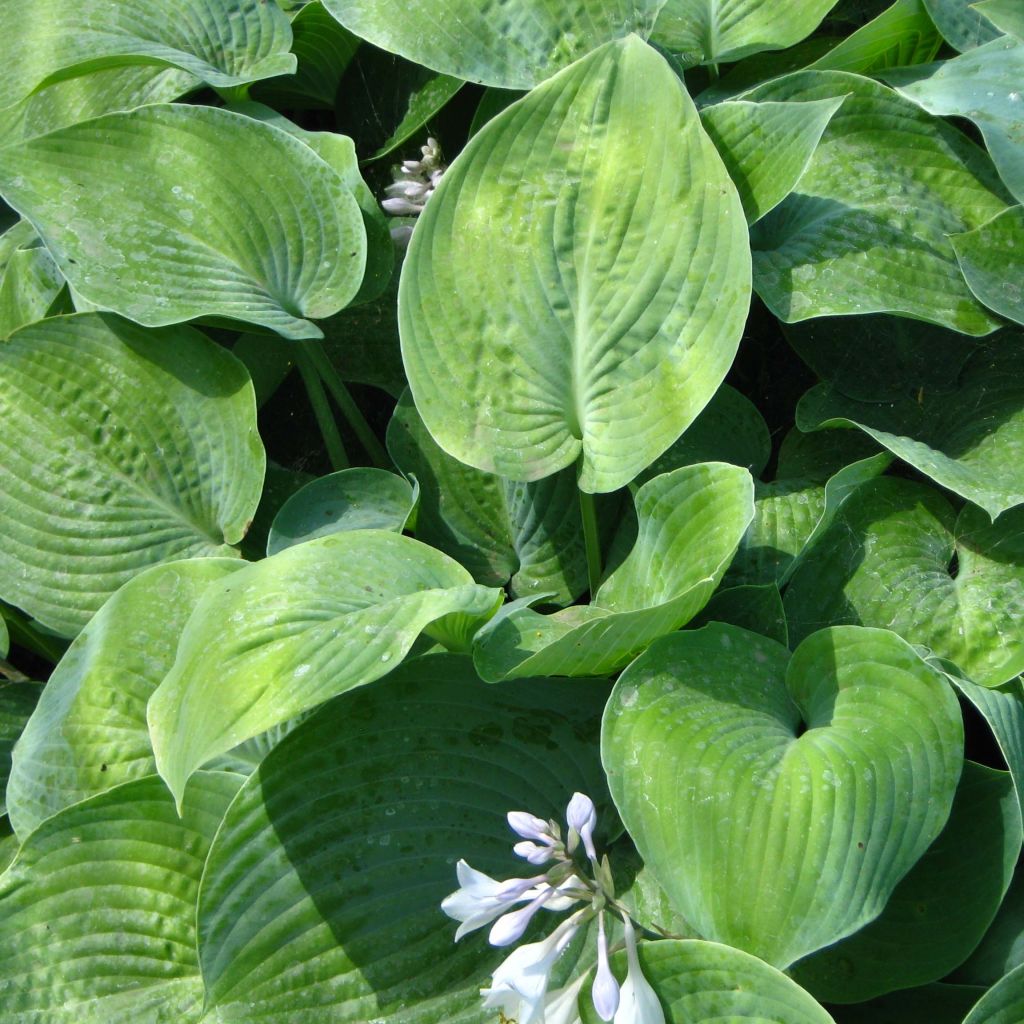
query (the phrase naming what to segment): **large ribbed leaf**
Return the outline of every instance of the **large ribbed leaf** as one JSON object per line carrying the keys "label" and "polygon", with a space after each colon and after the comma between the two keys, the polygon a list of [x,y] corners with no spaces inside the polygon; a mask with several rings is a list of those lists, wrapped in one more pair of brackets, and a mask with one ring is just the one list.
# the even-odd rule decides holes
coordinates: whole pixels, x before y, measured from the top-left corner
{"label": "large ribbed leaf", "polygon": [[860,1002],[898,988],[906,988],[938,980],[962,963],[984,935],[1008,889],[1021,847],[1021,813],[1010,775],[966,761],[948,822],[939,837],[895,889],[881,915],[857,933],[797,964],[791,971],[793,978],[824,1002]]}
{"label": "large ribbed leaf", "polygon": [[1018,201],[1024,201],[1024,42],[1014,38],[1002,37],[955,58],[918,68],[907,68],[885,74],[886,79],[905,96],[935,115],[966,117],[980,128],[988,149],[1004,182]]}
{"label": "large ribbed leaf", "polygon": [[930,15],[944,37],[955,49],[964,52],[985,44],[997,37],[998,31],[982,13],[975,9],[975,0],[923,0]]}
{"label": "large ribbed leaf", "polygon": [[363,276],[367,247],[361,214],[347,182],[304,143],[277,128],[220,108],[156,104],[111,114],[0,149],[0,191],[8,203],[33,223],[70,284],[87,300],[148,326],[162,326],[202,316],[219,316],[267,327],[289,337],[319,337],[321,332],[304,317],[327,317],[341,308],[355,296]]}
{"label": "large ribbed leaf", "polygon": [[337,1024],[494,1024],[496,1013],[483,1009],[478,992],[507,951],[491,949],[478,934],[453,945],[454,924],[440,912],[439,902],[456,887],[454,864],[460,858],[496,877],[521,876],[523,863],[510,855],[513,836],[504,822],[507,810],[527,810],[543,817],[560,818],[574,789],[589,793],[601,807],[608,801],[594,741],[607,688],[596,681],[522,681],[499,688],[483,687],[465,658],[442,656],[416,660],[377,685],[344,696],[315,714],[269,755],[234,802],[211,853],[199,902],[199,949],[206,986],[209,1024],[309,1024],[325,1020]]}
{"label": "large ribbed leaf", "polygon": [[79,635],[56,667],[14,751],[13,766],[7,792],[8,810],[15,831],[23,840],[39,823],[67,806],[131,780],[156,773],[147,725],[146,706],[150,696],[172,667],[181,631],[207,585],[244,567],[240,560],[204,558],[157,566],[128,582],[102,607],[85,631]]}
{"label": "large ribbed leaf", "polygon": [[149,701],[149,725],[159,771],[179,800],[189,776],[212,757],[347,690],[374,681],[396,667],[423,630],[447,646],[467,648],[473,632],[491,615],[501,600],[500,592],[476,585],[467,571],[444,555],[412,539],[380,529],[339,532],[289,548],[208,587],[184,629],[174,667]]}
{"label": "large ribbed leaf", "polygon": [[713,63],[736,60],[759,51],[784,49],[798,42],[813,32],[838,0],[671,0],[666,0],[652,34],[653,41],[679,54],[686,64]]}
{"label": "large ribbed leaf", "polygon": [[575,474],[569,469],[534,483],[513,482],[463,464],[439,448],[425,428],[407,392],[397,405],[387,432],[388,451],[398,466],[420,484],[422,496],[416,519],[416,537],[450,555],[466,567],[481,584],[497,586],[509,583],[514,598],[545,594],[556,604],[568,605],[587,589],[587,567]]}
{"label": "large ribbed leaf", "polygon": [[781,968],[851,933],[879,915],[896,886],[942,830],[949,813],[962,765],[963,728],[956,698],[941,674],[928,666],[910,646],[889,631],[848,627],[823,630],[803,643],[792,656],[783,646],[735,627],[715,624],[661,639],[620,676],[603,717],[602,755],[615,803],[642,856],[680,912],[703,935],[746,950]]}
{"label": "large ribbed leaf", "polygon": [[0,535],[0,596],[64,635],[75,635],[115,589],[154,563],[201,555],[230,555],[244,536],[259,500],[265,457],[256,428],[252,386],[244,369],[231,355],[189,327],[146,331],[110,315],[83,314],[46,320],[22,329],[0,347],[0,422]]}
{"label": "large ribbed leaf", "polygon": [[162,781],[154,776],[127,783],[66,810],[42,824],[24,843],[14,863],[0,879],[0,979],[5,1023],[22,1024],[191,1024],[199,1019],[204,998],[196,949],[196,903],[207,850],[229,802],[237,790],[240,777],[224,773],[202,773],[191,783],[181,819]]}
{"label": "large ribbed leaf", "polygon": [[966,984],[990,986],[995,984],[1011,971],[1024,964],[1024,871],[1018,871],[990,928],[981,942],[968,959],[955,972],[954,977],[959,983]]}
{"label": "large ribbed leaf", "polygon": [[647,37],[665,0],[580,0],[570,5],[553,0],[511,0],[495,5],[485,5],[476,0],[323,0],[325,7],[354,34],[383,49],[448,75],[486,85],[522,89],[530,88],[607,41],[635,32]]}
{"label": "large ribbed leaf", "polygon": [[[1024,240],[1024,206],[1014,206],[973,231],[952,236],[952,242],[963,273],[968,285],[981,302],[1001,315],[1024,325],[1024,289],[1019,275],[1014,272]],[[1019,151],[1024,147],[1024,135],[1016,144]]]}
{"label": "large ribbed leaf", "polygon": [[49,253],[43,246],[38,246],[19,249],[12,254],[0,277],[0,340],[5,340],[18,328],[45,318],[64,286],[64,279]]}
{"label": "large ribbed leaf", "polygon": [[603,675],[620,668],[655,639],[683,626],[705,606],[725,572],[753,515],[753,482],[747,470],[721,463],[704,463],[660,475],[642,486],[635,495],[638,535],[630,554],[598,589],[590,605],[569,607],[546,617],[525,606],[509,606],[482,630],[473,649],[477,670],[489,681],[532,675]]}
{"label": "large ribbed leaf", "polygon": [[635,38],[608,45],[549,80],[484,126],[453,163],[419,221],[403,271],[399,305],[403,355],[415,403],[428,429],[442,448],[467,464],[517,480],[538,480],[581,459],[580,488],[606,492],[623,486],[667,448],[693,420],[719,387],[735,353],[748,305],[749,253],[741,203],[717,152],[701,127],[696,110],[663,58]]}
{"label": "large ribbed leaf", "polygon": [[[29,682],[9,682],[0,684],[0,816],[9,813],[7,790],[11,773],[11,751],[33,712],[42,690],[40,685]],[[6,657],[4,637],[0,636],[0,657]]]}
{"label": "large ribbed leaf", "polygon": [[1018,1024],[1024,1017],[1024,966],[1015,969],[985,994],[964,1020],[963,1024]]}
{"label": "large ribbed leaf", "polygon": [[120,65],[153,64],[179,68],[218,88],[229,87],[295,71],[295,58],[288,53],[292,38],[288,19],[276,4],[255,0],[33,0],[30,18],[20,0],[1,0],[0,5],[0,35],[5,41],[6,58],[0,68],[0,108],[12,106],[46,83]]}
{"label": "large ribbed leaf", "polygon": [[979,508],[967,504],[958,517],[943,495],[920,483],[893,478],[882,478],[865,484],[842,508],[828,531],[794,573],[784,600],[792,638],[797,641],[825,625],[846,622],[893,629],[911,643],[925,645],[940,657],[948,659],[979,685],[999,686],[1024,670],[1024,641],[1019,626],[1024,610],[1024,508],[1005,513],[993,524]]}
{"label": "large ribbed leaf", "polygon": [[830,384],[817,386],[802,398],[796,415],[801,430],[856,426],[927,476],[985,509],[993,516],[1024,502],[1024,333],[1002,333],[994,344],[977,350],[964,362],[953,387],[907,391],[887,402],[854,400]]}
{"label": "large ribbed leaf", "polygon": [[948,235],[978,227],[1005,209],[1004,190],[986,154],[953,127],[935,119],[897,93],[869,79],[845,73],[805,71],[764,84],[742,98],[757,101],[807,101],[846,96],[830,123],[797,189],[756,226],[752,234],[755,288],[774,313],[787,323],[825,315],[892,312],[943,325],[968,334],[983,335],[999,324],[977,301],[964,282]]}

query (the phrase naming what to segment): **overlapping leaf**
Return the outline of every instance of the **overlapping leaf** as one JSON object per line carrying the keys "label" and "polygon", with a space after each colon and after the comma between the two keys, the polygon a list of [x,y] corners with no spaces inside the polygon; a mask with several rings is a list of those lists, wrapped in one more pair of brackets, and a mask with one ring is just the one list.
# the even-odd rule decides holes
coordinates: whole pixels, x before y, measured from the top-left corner
{"label": "overlapping leaf", "polygon": [[952,236],[952,241],[963,273],[968,285],[981,302],[1001,315],[1024,325],[1024,290],[1019,276],[1012,272],[1018,261],[1020,250],[1024,243],[1024,207],[1017,206],[1009,209],[973,231]]}
{"label": "overlapping leaf", "polygon": [[1003,32],[1024,41],[1024,11],[1015,0],[981,0],[981,2],[972,3],[971,7],[981,14]]}
{"label": "overlapping leaf", "polygon": [[741,203],[698,115],[663,58],[633,37],[604,47],[552,78],[487,124],[456,159],[421,217],[403,271],[399,302],[403,355],[417,409],[438,444],[461,461],[515,480],[535,480],[581,460],[579,483],[586,492],[610,491],[624,485],[671,444],[713,396],[735,353],[747,307],[749,255]]}
{"label": "overlapping leaf", "polygon": [[501,600],[501,593],[473,584],[471,575],[446,556],[410,538],[379,529],[335,533],[288,549],[208,587],[185,627],[174,667],[150,699],[148,714],[152,742],[160,772],[179,801],[189,776],[214,756],[345,691],[381,678],[399,663],[422,631],[451,647],[467,649],[472,633],[491,616]]}
{"label": "overlapping leaf", "polygon": [[155,104],[73,125],[0,150],[0,192],[8,203],[33,222],[65,277],[84,299],[148,326],[162,326],[206,315],[261,325],[293,338],[319,337],[321,332],[304,318],[330,316],[352,299],[360,287],[366,258],[366,240],[361,215],[348,183],[306,145],[276,128],[225,110],[207,107]]}
{"label": "overlapping leaf", "polygon": [[753,483],[747,471],[720,462],[685,467],[662,475],[642,486],[635,495],[639,534],[630,554],[599,588],[590,605],[574,606],[545,617],[520,603],[503,610],[480,634],[473,649],[477,670],[489,681],[532,675],[604,675],[622,667],[653,640],[681,627],[703,608],[719,583],[753,515]]}
{"label": "overlapping leaf", "polygon": [[201,555],[233,555],[257,507],[266,459],[256,428],[252,388],[245,370],[234,358],[194,330],[182,327],[148,332],[110,315],[81,314],[46,320],[22,329],[0,347],[0,419],[5,424],[0,440],[0,590],[3,598],[63,635],[74,636],[114,590],[154,563]]}
{"label": "overlapping leaf", "polygon": [[0,340],[6,339],[18,328],[45,318],[64,287],[64,279],[47,250],[41,246],[21,248],[12,254],[0,276]]}
{"label": "overlapping leaf", "polygon": [[601,752],[615,803],[643,858],[684,917],[704,936],[744,949],[781,968],[855,931],[879,915],[894,889],[945,826],[961,769],[963,730],[956,698],[942,677],[897,636],[885,630],[839,627],[819,632],[791,654],[777,643],[733,627],[714,624],[659,640],[620,676],[605,712]]}
{"label": "overlapping leaf", "polygon": [[1006,976],[983,996],[964,1020],[963,1024],[1016,1024],[1024,1015],[1024,967],[1019,967]]}
{"label": "overlapping leaf", "polygon": [[924,0],[928,12],[946,40],[957,50],[964,52],[980,46],[993,40],[998,34],[991,21],[982,12],[977,10],[974,0]]}

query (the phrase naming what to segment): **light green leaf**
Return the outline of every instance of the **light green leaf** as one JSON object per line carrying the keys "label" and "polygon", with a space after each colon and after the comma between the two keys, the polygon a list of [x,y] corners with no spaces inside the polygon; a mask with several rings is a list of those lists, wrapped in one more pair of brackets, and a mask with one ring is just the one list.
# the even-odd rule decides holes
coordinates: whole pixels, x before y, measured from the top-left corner
{"label": "light green leaf", "polygon": [[932,479],[985,509],[993,518],[1024,501],[1024,376],[1021,371],[1024,336],[1004,333],[994,344],[974,351],[965,363],[953,392],[919,390],[885,403],[853,400],[827,384],[815,387],[801,399],[797,412],[797,424],[802,431],[833,427],[858,427],[890,451]]}
{"label": "light green leaf", "polygon": [[[643,974],[655,991],[665,1013],[665,1024],[832,1024],[834,1020],[810,995],[779,971],[753,956],[725,945],[699,940],[662,940],[639,943],[638,954]],[[600,1020],[593,1007],[587,986],[580,1000],[583,1024],[599,1024]],[[621,982],[626,978],[626,955],[620,951],[611,958],[612,969]]]}
{"label": "light green leaf", "polygon": [[605,711],[601,752],[615,803],[648,868],[653,871],[678,910],[701,934],[746,950],[781,968],[852,933],[880,914],[894,889],[945,826],[962,765],[963,731],[957,700],[941,676],[889,631],[846,627],[823,630],[804,642],[793,655],[770,640],[734,627],[713,624],[698,632],[684,631],[657,641],[620,676]]}
{"label": "light green leaf", "polygon": [[806,169],[829,121],[842,104],[843,97],[805,103],[728,101],[704,108],[701,112],[702,123],[718,149],[737,188],[749,223],[754,223],[776,206],[791,192]]}
{"label": "light green leaf", "polygon": [[847,96],[830,122],[797,189],[756,226],[752,234],[755,287],[772,312],[787,323],[819,316],[891,312],[981,336],[1000,325],[976,300],[964,282],[948,235],[980,226],[1005,208],[1004,191],[987,155],[956,129],[932,117],[895,92],[867,78],[840,72],[804,71],[760,86],[741,98],[756,101],[807,101]]}
{"label": "light green leaf", "polygon": [[1024,508],[1004,514],[993,525],[980,509],[967,505],[958,517],[943,496],[925,485],[894,478],[882,478],[865,484],[841,509],[831,527],[794,573],[784,599],[791,635],[797,641],[825,625],[845,622],[892,629],[909,642],[922,645],[958,666],[971,680],[986,686],[999,686],[1024,670],[1024,642],[1018,625],[1024,612]]}
{"label": "light green leaf", "polygon": [[[23,730],[33,711],[42,689],[38,684],[21,682],[11,683],[0,683],[0,816],[9,813],[7,790],[11,773],[11,751]],[[3,649],[4,644],[0,642],[0,657],[6,657],[6,653]]]}
{"label": "light green leaf", "polygon": [[1024,1017],[1024,967],[1018,967],[989,990],[978,1002],[964,1020],[963,1024],[1018,1024]]}
{"label": "light green leaf", "polygon": [[813,70],[832,70],[872,75],[883,69],[926,63],[934,59],[942,45],[942,39],[922,0],[898,0],[877,17],[853,33],[808,67]]}
{"label": "light green leaf", "polygon": [[0,606],[0,658],[6,659],[10,650],[10,636],[6,620],[3,614],[3,608]]}
{"label": "light green leaf", "polygon": [[989,42],[998,36],[998,32],[984,15],[975,9],[974,0],[924,0],[929,13],[939,30],[950,45],[960,52],[968,51]]}
{"label": "light green leaf", "polygon": [[680,55],[686,64],[731,62],[760,51],[785,49],[808,37],[817,27],[837,0],[775,0],[769,3],[757,0],[666,0],[652,34],[652,41]]}
{"label": "light green leaf", "polygon": [[199,948],[208,994],[205,1022],[287,1024],[329,1019],[333,1024],[494,1024],[496,1014],[483,1008],[478,992],[508,951],[491,949],[479,934],[453,945],[454,924],[440,911],[440,901],[457,887],[455,864],[460,858],[495,877],[521,876],[523,863],[512,856],[505,811],[519,809],[559,820],[574,789],[590,793],[604,821],[607,797],[594,741],[607,688],[596,681],[523,681],[497,688],[481,686],[466,658],[434,656],[404,665],[388,679],[328,704],[287,738],[248,781],[225,819],[208,863],[199,902]]}
{"label": "light green leaf", "polygon": [[590,493],[619,489],[663,452],[697,416],[719,386],[735,354],[747,310],[749,252],[739,196],[688,98],[663,58],[636,38],[605,46],[546,82],[483,127],[454,162],[421,216],[403,269],[399,305],[403,355],[416,407],[437,444],[464,463],[516,480],[539,480],[581,459],[579,486]]}
{"label": "light green leaf", "polygon": [[13,253],[0,279],[0,340],[5,340],[18,328],[45,318],[64,287],[64,279],[56,264],[46,249],[41,246],[22,248]]}
{"label": "light green leaf", "polygon": [[[467,571],[444,555],[412,539],[379,529],[335,533],[285,550],[210,587],[201,598],[182,635],[175,666],[150,699],[148,717],[158,769],[179,801],[189,776],[212,757],[347,690],[380,679],[400,662],[422,631],[450,647],[467,647],[473,632],[493,614],[501,600],[500,592],[475,585]],[[230,623],[230,637],[225,639],[225,624]]]}
{"label": "light green leaf", "polygon": [[753,484],[748,471],[719,462],[686,467],[660,476],[642,486],[634,496],[639,527],[635,546],[619,567],[601,585],[589,606],[574,606],[545,617],[524,606],[498,615],[479,635],[474,646],[474,661],[482,677],[490,681],[530,675],[605,675],[623,666],[655,639],[681,627],[704,607],[721,579],[753,515]]}
{"label": "light green leaf", "polygon": [[147,326],[167,325],[202,316],[218,316],[266,327],[292,338],[320,337],[320,331],[303,317],[328,317],[352,299],[360,286],[366,257],[366,240],[359,209],[346,182],[303,143],[276,128],[225,110],[207,107],[156,104],[83,122],[0,150],[0,190],[7,202],[33,223],[66,278],[81,296]]}
{"label": "light green leaf", "polygon": [[940,979],[964,961],[985,934],[1008,888],[1021,847],[1021,813],[1010,775],[966,761],[950,814],[943,832],[895,889],[881,915],[857,933],[795,965],[791,977],[823,1002],[858,1003],[896,989],[921,985]]}
{"label": "light green leaf", "polygon": [[196,947],[195,911],[200,880],[210,842],[239,783],[238,776],[204,772],[192,782],[181,819],[164,785],[154,776],[130,782],[71,807],[42,824],[23,844],[12,866],[0,878],[0,987],[4,994],[4,1013],[7,1024],[191,1024],[199,1019],[204,999]]}
{"label": "light green leaf", "polygon": [[259,499],[266,458],[257,432],[252,388],[245,370],[232,356],[193,329],[181,327],[148,332],[110,315],[79,314],[49,319],[22,329],[0,347],[0,421],[4,422],[0,450],[0,596],[64,636],[74,636],[120,585],[152,564],[201,555],[236,555],[232,546],[243,539]]}
{"label": "light green leaf", "polygon": [[465,566],[479,583],[496,587],[511,582],[510,591],[515,598],[547,593],[555,604],[569,605],[587,589],[587,567],[575,475],[571,468],[534,483],[517,483],[467,466],[445,453],[431,438],[406,391],[396,408],[387,432],[388,449],[397,466],[419,482],[422,492],[415,533],[419,539],[451,556]]}
{"label": "light green leaf", "polygon": [[5,39],[7,58],[0,69],[0,107],[10,107],[44,84],[125,64],[152,64],[179,68],[220,89],[295,71],[295,59],[288,52],[292,37],[288,19],[275,4],[249,0],[122,0],[33,0],[32,17],[27,19],[21,0],[4,0],[0,5],[0,35]]}
{"label": "light green leaf", "polygon": [[173,665],[181,630],[207,586],[241,569],[245,563],[235,559],[202,558],[155,567],[129,581],[100,610],[57,665],[15,749],[7,795],[8,809],[15,832],[24,840],[44,819],[77,802],[156,771],[146,720],[146,702]]}
{"label": "light green leaf", "polygon": [[1004,182],[1019,202],[1024,202],[1024,42],[1003,36],[951,60],[940,61],[920,68],[907,68],[887,73],[885,77],[901,94],[935,115],[964,117],[974,122],[982,132],[987,148]]}
{"label": "light green leaf", "polygon": [[416,504],[416,494],[411,484],[393,473],[370,467],[356,467],[329,474],[304,486],[285,501],[271,526],[266,554],[273,555],[287,548],[315,538],[346,530],[379,529],[402,533]]}
{"label": "light green leaf", "polygon": [[1016,0],[982,0],[982,2],[970,3],[973,9],[981,14],[1003,32],[1024,41],[1024,10]]}
{"label": "light green leaf", "polygon": [[570,6],[548,0],[511,0],[498,6],[482,6],[478,0],[447,0],[442,5],[431,0],[323,0],[327,10],[356,35],[385,50],[442,73],[481,84],[506,88],[529,89],[545,80],[555,72],[607,42],[634,33],[647,37],[665,0],[582,0]]}
{"label": "light green leaf", "polygon": [[962,272],[973,293],[987,306],[1008,319],[1024,325],[1024,289],[1019,275],[1013,271],[1020,258],[1020,250],[1024,245],[1024,207],[1016,205],[973,231],[954,235],[951,238]]}

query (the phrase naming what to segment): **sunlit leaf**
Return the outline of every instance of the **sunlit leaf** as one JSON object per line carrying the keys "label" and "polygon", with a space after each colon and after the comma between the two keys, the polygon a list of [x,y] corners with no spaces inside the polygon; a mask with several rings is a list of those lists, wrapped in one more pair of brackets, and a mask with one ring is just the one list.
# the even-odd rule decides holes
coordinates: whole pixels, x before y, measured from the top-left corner
{"label": "sunlit leaf", "polygon": [[964,276],[973,293],[987,306],[1008,319],[1024,325],[1024,287],[1019,276],[1012,270],[1020,258],[1021,249],[1024,245],[1024,207],[1016,205],[973,231],[952,236],[952,241]]}

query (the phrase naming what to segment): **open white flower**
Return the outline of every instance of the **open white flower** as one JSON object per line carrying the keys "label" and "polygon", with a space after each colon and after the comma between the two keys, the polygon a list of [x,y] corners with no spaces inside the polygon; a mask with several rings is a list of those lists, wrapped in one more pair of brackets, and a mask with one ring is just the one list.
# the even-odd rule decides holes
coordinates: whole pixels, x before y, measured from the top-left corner
{"label": "open white flower", "polygon": [[624,921],[628,969],[626,979],[621,988],[619,1008],[615,1014],[613,1024],[665,1024],[665,1016],[658,997],[644,976],[639,962],[635,932],[631,921],[627,917]]}
{"label": "open white flower", "polygon": [[488,924],[506,912],[516,903],[534,900],[539,894],[538,885],[546,882],[543,875],[530,878],[514,878],[500,882],[473,868],[463,859],[457,863],[457,876],[461,887],[442,901],[441,907],[445,914],[461,923],[456,932],[455,941],[472,931]]}

